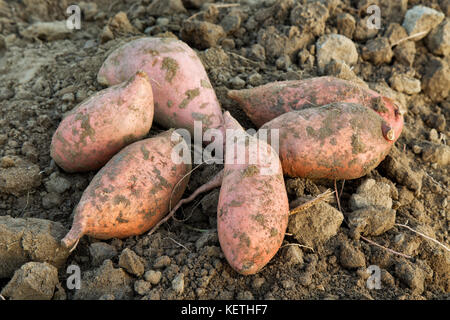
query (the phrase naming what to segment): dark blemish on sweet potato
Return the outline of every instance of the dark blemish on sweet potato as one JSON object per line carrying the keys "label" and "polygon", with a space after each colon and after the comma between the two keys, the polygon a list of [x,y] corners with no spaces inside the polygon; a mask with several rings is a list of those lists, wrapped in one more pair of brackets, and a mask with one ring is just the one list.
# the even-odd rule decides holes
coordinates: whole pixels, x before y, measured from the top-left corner
{"label": "dark blemish on sweet potato", "polygon": [[119,215],[116,219],[117,222],[120,223],[128,223],[129,221],[123,218],[123,214],[121,210],[119,214]]}
{"label": "dark blemish on sweet potato", "polygon": [[231,207],[239,207],[245,202],[241,200],[242,201],[232,200],[229,205]]}
{"label": "dark blemish on sweet potato", "polygon": [[201,87],[209,89],[212,89],[212,87],[208,80],[203,79],[200,81]]}
{"label": "dark blemish on sweet potato", "polygon": [[115,205],[124,204],[126,208],[127,207],[132,203],[125,197],[126,196],[121,195],[116,195],[113,199],[113,204]]}
{"label": "dark blemish on sweet potato", "polygon": [[243,171],[242,176],[245,177],[251,177],[259,173],[260,172],[258,167],[255,165],[250,165]]}
{"label": "dark blemish on sweet potato", "polygon": [[162,64],[161,68],[166,71],[166,75],[165,79],[170,83],[171,83],[175,76],[179,68],[178,62],[174,59],[169,57],[165,57],[162,62]]}
{"label": "dark blemish on sweet potato", "polygon": [[361,140],[359,135],[355,133],[351,136],[352,154],[354,155],[365,152],[366,150],[366,146]]}
{"label": "dark blemish on sweet potato", "polygon": [[199,88],[195,88],[195,89],[188,90],[185,92],[186,98],[183,99],[179,106],[180,109],[184,109],[194,98],[200,95],[200,90]]}
{"label": "dark blemish on sweet potato", "polygon": [[144,158],[144,160],[148,160],[149,158],[149,152],[145,147],[144,145],[141,145],[141,148],[140,148]]}
{"label": "dark blemish on sweet potato", "polygon": [[169,100],[168,99],[167,104],[168,108],[171,108],[173,105],[173,101]]}

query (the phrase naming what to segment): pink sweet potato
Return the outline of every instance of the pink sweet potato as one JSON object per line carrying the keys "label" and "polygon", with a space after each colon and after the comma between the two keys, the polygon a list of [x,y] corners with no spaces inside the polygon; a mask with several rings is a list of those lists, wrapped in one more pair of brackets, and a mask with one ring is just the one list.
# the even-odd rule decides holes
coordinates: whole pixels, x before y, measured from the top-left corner
{"label": "pink sweet potato", "polygon": [[115,154],[125,146],[144,137],[149,131],[152,124],[154,111],[152,89],[145,72],[138,72],[124,83],[103,90],[92,96],[72,110],[62,121],[53,136],[51,144],[51,156],[60,167],[69,172],[96,170],[100,168]]}
{"label": "pink sweet potato", "polygon": [[177,203],[181,197],[189,180],[188,174],[192,164],[183,162],[181,157],[173,149],[179,144],[184,144],[185,149],[189,150],[186,143],[180,135],[171,129],[154,137],[136,142],[126,147],[113,157],[95,176],[83,194],[75,210],[72,228],[62,241],[63,246],[71,247],[85,234],[99,239],[122,238],[141,234],[151,228],[169,212],[169,205]]}
{"label": "pink sweet potato", "polygon": [[231,99],[235,100],[246,113],[255,125],[259,127],[280,115],[290,111],[298,110],[326,105],[335,102],[346,102],[359,104],[375,110],[386,122],[391,129],[394,137],[394,141],[398,139],[403,127],[403,118],[398,108],[393,101],[388,98],[382,96],[376,92],[362,87],[352,82],[332,77],[327,76],[301,80],[274,82],[265,85],[250,89],[240,90],[229,90],[228,95]]}
{"label": "pink sweet potato", "polygon": [[[279,138],[279,154],[284,173],[289,176],[316,179],[322,178],[333,179],[354,179],[364,176],[377,166],[389,152],[394,142],[385,137],[389,135],[389,128],[383,118],[371,109],[357,104],[340,102],[316,108],[309,108],[298,111],[292,111],[284,114],[263,125],[260,130],[267,129],[269,138],[271,137],[271,130],[278,130]],[[273,145],[273,141],[269,142]]]}
{"label": "pink sweet potato", "polygon": [[220,128],[223,122],[221,109],[215,93],[204,68],[196,53],[186,44],[179,40],[168,38],[153,38],[149,37],[134,40],[113,51],[104,62],[98,73],[98,82],[105,85],[112,85],[122,82],[139,69],[146,72],[152,82],[155,106],[155,122],[167,128],[187,128],[193,135],[194,129],[194,121],[202,121],[204,131],[209,128]]}
{"label": "pink sweet potato", "polygon": [[[218,234],[221,247],[227,260],[233,269],[244,275],[253,274],[257,272],[266,265],[279,249],[283,240],[287,225],[289,212],[289,205],[279,158],[274,150],[267,144],[247,134],[230,114],[226,111],[224,118],[227,131],[226,159],[220,192],[217,213]],[[234,145],[228,145],[233,138],[229,135],[228,129],[237,130],[239,134],[247,139],[241,140]],[[241,162],[238,158],[241,154],[246,154],[246,161]],[[257,150],[263,150],[264,156],[257,156]]]}

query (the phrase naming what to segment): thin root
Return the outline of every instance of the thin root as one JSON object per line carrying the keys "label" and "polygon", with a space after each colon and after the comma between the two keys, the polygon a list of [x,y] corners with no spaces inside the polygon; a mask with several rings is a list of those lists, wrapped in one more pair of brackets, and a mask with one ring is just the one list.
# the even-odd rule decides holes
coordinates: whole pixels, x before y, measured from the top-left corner
{"label": "thin root", "polygon": [[403,42],[419,36],[426,34],[429,31],[424,31],[417,33],[401,39],[396,42],[395,43],[390,46],[393,47]]}
{"label": "thin root", "polygon": [[78,239],[71,249],[70,248],[69,253],[73,252],[76,248],[80,240],[81,239]]}
{"label": "thin root", "polygon": [[167,238],[171,240],[178,245],[183,248],[190,252],[192,251],[187,248],[187,247],[173,239],[174,238],[168,237]]}
{"label": "thin root", "polygon": [[365,236],[360,235],[360,238],[371,244],[383,249],[390,253],[404,257],[408,259],[412,259],[412,256],[407,255],[393,250],[389,248],[383,246],[369,239],[364,237]]}
{"label": "thin root", "polygon": [[450,251],[450,249],[442,243],[418,231],[417,231],[405,224],[403,224],[395,223],[396,226],[398,226],[406,228],[411,231],[437,244],[442,247],[447,251]]}
{"label": "thin root", "polygon": [[322,201],[328,201],[330,194],[331,196],[334,192],[330,190],[326,190],[326,191],[314,198],[302,204],[291,210],[290,209],[289,216],[294,215],[305,210]]}
{"label": "thin root", "polygon": [[283,245],[280,249],[285,247],[292,246],[296,246],[306,248],[312,251],[313,252],[315,252],[313,248],[308,246],[295,243],[291,243]]}

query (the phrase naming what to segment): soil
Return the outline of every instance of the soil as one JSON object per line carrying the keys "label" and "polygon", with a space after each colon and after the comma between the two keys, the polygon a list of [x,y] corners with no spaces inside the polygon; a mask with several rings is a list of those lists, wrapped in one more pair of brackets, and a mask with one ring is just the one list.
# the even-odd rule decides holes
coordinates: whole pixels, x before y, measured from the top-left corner
{"label": "soil", "polygon": [[[449,6],[446,0],[373,1],[381,5],[382,18],[380,30],[365,30],[366,8],[372,1],[342,0],[303,1],[279,0],[236,0],[224,1],[228,6],[213,6],[202,1],[161,0],[87,1],[80,3],[83,13],[80,30],[60,31],[61,24],[46,28],[32,24],[66,20],[66,1],[47,0],[29,1],[0,1],[0,212],[0,216],[48,219],[70,229],[73,210],[95,173],[69,174],[57,167],[50,157],[51,138],[64,115],[81,102],[104,87],[98,83],[96,77],[101,64],[112,50],[133,38],[141,36],[179,37],[195,48],[203,62],[223,109],[228,110],[247,129],[254,127],[243,111],[226,94],[227,90],[249,88],[273,81],[302,79],[329,74],[362,83],[396,100],[404,113],[405,128],[391,152],[379,166],[363,178],[337,183],[340,194],[339,203],[334,199],[308,209],[303,218],[294,218],[280,250],[265,268],[254,276],[242,276],[232,270],[223,256],[216,232],[217,189],[201,196],[191,205],[187,205],[154,234],[104,241],[99,246],[96,239],[84,237],[59,270],[59,283],[52,299],[446,299],[450,298],[450,255],[444,248],[397,224],[406,224],[449,247],[449,148],[446,144],[450,126],[449,56],[435,55],[437,43],[430,52],[427,38],[416,41],[409,40],[393,45],[408,35],[401,25],[406,10],[420,3],[448,15]],[[351,39],[358,51],[358,59],[352,66],[336,63],[319,70],[316,59],[318,38],[337,32]],[[334,189],[334,182],[285,178],[290,201],[316,196],[329,188]],[[193,172],[185,195],[189,195],[221,169],[219,165],[204,165]],[[81,290],[68,289],[66,268],[72,264],[80,265],[83,285]],[[368,289],[366,268],[373,264],[381,269],[381,289]],[[365,238],[408,256],[397,255],[366,241]],[[376,201],[369,197],[380,190],[388,200]],[[12,276],[0,279],[0,289],[5,288]],[[148,136],[154,135],[164,129],[155,124]],[[416,80],[422,83],[418,93]],[[355,207],[356,202],[370,204]],[[184,26],[183,21],[194,15]],[[321,215],[330,220],[316,219]]]}

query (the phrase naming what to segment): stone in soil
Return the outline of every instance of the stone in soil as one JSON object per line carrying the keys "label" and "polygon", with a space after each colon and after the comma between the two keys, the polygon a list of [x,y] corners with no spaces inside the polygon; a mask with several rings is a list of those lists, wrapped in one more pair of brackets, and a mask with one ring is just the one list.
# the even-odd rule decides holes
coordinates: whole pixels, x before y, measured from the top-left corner
{"label": "stone in soil", "polygon": [[325,202],[321,202],[310,208],[300,213],[290,217],[288,225],[288,232],[293,234],[297,241],[301,244],[314,247],[318,247],[337,234],[339,228],[344,218],[342,213]]}
{"label": "stone in soil", "polygon": [[151,283],[144,280],[137,280],[134,284],[134,290],[137,294],[141,295],[145,295],[146,294],[150,291],[151,287]]}
{"label": "stone in soil", "polygon": [[384,34],[384,37],[388,38],[389,41],[391,45],[395,45],[399,43],[404,39],[408,37],[408,35],[406,31],[400,24],[396,23],[390,23],[386,30]]}
{"label": "stone in soil", "polygon": [[185,285],[184,280],[184,275],[183,273],[179,273],[172,281],[172,289],[178,294],[182,294],[184,290]]}
{"label": "stone in soil", "polygon": [[317,64],[320,72],[323,73],[326,67],[330,62],[334,60],[338,61],[343,62],[350,66],[356,63],[358,59],[358,53],[355,45],[352,40],[342,35],[336,34],[331,34],[323,36],[317,41],[316,48],[317,52],[316,54]]}
{"label": "stone in soil", "polygon": [[344,268],[351,269],[355,269],[366,266],[364,254],[358,249],[354,247],[349,243],[346,241],[341,244],[340,249],[340,254],[339,259],[340,263]]}
{"label": "stone in soil", "polygon": [[121,268],[114,268],[113,264],[111,260],[105,260],[99,268],[89,271],[83,273],[81,282],[82,284],[80,289],[75,292],[73,299],[78,300],[95,300],[107,294],[111,296],[115,299],[130,299],[133,293],[132,286],[132,278]]}
{"label": "stone in soil", "polygon": [[39,166],[16,156],[5,156],[0,161],[0,192],[8,193],[17,196],[19,196],[41,185],[41,179]]}
{"label": "stone in soil", "polygon": [[138,256],[135,252],[128,248],[125,248],[122,252],[119,258],[119,266],[124,269],[129,273],[139,277],[140,276],[144,274],[145,268],[144,264],[141,257]]}
{"label": "stone in soil", "polygon": [[377,35],[379,30],[376,28],[368,28],[367,25],[372,22],[370,22],[371,17],[369,16],[364,17],[366,18],[362,18],[357,21],[355,32],[353,34],[353,38],[354,40],[363,42],[373,38]]}
{"label": "stone in soil", "polygon": [[71,186],[70,181],[56,173],[52,173],[49,178],[49,179],[45,184],[46,190],[51,193],[56,193],[61,194],[68,190]]}
{"label": "stone in soil", "polygon": [[425,74],[422,81],[422,88],[424,91],[433,101],[438,102],[445,100],[449,96],[450,92],[450,67],[446,61],[438,58],[432,58],[428,63]]}
{"label": "stone in soil", "polygon": [[220,41],[226,37],[226,34],[222,26],[210,23],[205,21],[190,20],[184,22],[181,31],[181,39],[186,42],[198,49],[201,50],[216,46]]}
{"label": "stone in soil", "polygon": [[63,266],[70,252],[61,246],[60,241],[68,231],[59,223],[41,219],[31,218],[22,219],[20,218],[13,218],[9,216],[0,216],[0,243],[7,246],[0,246],[0,278],[10,277],[20,266],[29,261],[42,262],[46,262],[53,265],[58,268]]}
{"label": "stone in soil", "polygon": [[241,16],[238,11],[232,11],[224,17],[221,21],[220,24],[225,32],[228,34],[232,34],[240,29],[241,21],[242,21]]}
{"label": "stone in soil", "polygon": [[89,251],[91,258],[91,262],[93,266],[100,266],[103,262],[105,260],[114,258],[117,254],[117,253],[116,249],[112,246],[104,242],[93,242],[89,247]]}
{"label": "stone in soil", "polygon": [[50,300],[53,296],[55,288],[59,281],[58,278],[58,270],[53,266],[47,263],[35,262],[28,262],[20,267],[14,274],[12,278],[1,292],[1,295],[12,300]]}
{"label": "stone in soil", "polygon": [[132,25],[128,19],[127,15],[124,11],[119,12],[107,22],[107,24],[104,28],[100,37],[103,43],[116,38],[129,35],[136,35],[140,32]]}
{"label": "stone in soil", "polygon": [[437,55],[447,56],[450,55],[450,18],[446,18],[444,21],[431,31],[429,35],[427,36],[426,41],[427,46],[431,52]]}
{"label": "stone in soil", "polygon": [[378,65],[385,63],[389,63],[393,57],[393,53],[388,39],[383,37],[378,38],[371,40],[370,39],[362,49],[361,57],[365,60],[371,61],[373,64]]}
{"label": "stone in soil", "polygon": [[443,13],[428,7],[420,5],[417,5],[407,11],[404,18],[402,26],[405,28],[409,36],[420,34],[422,34],[411,39],[417,41],[426,37],[429,32],[435,27],[441,23],[445,17]]}

